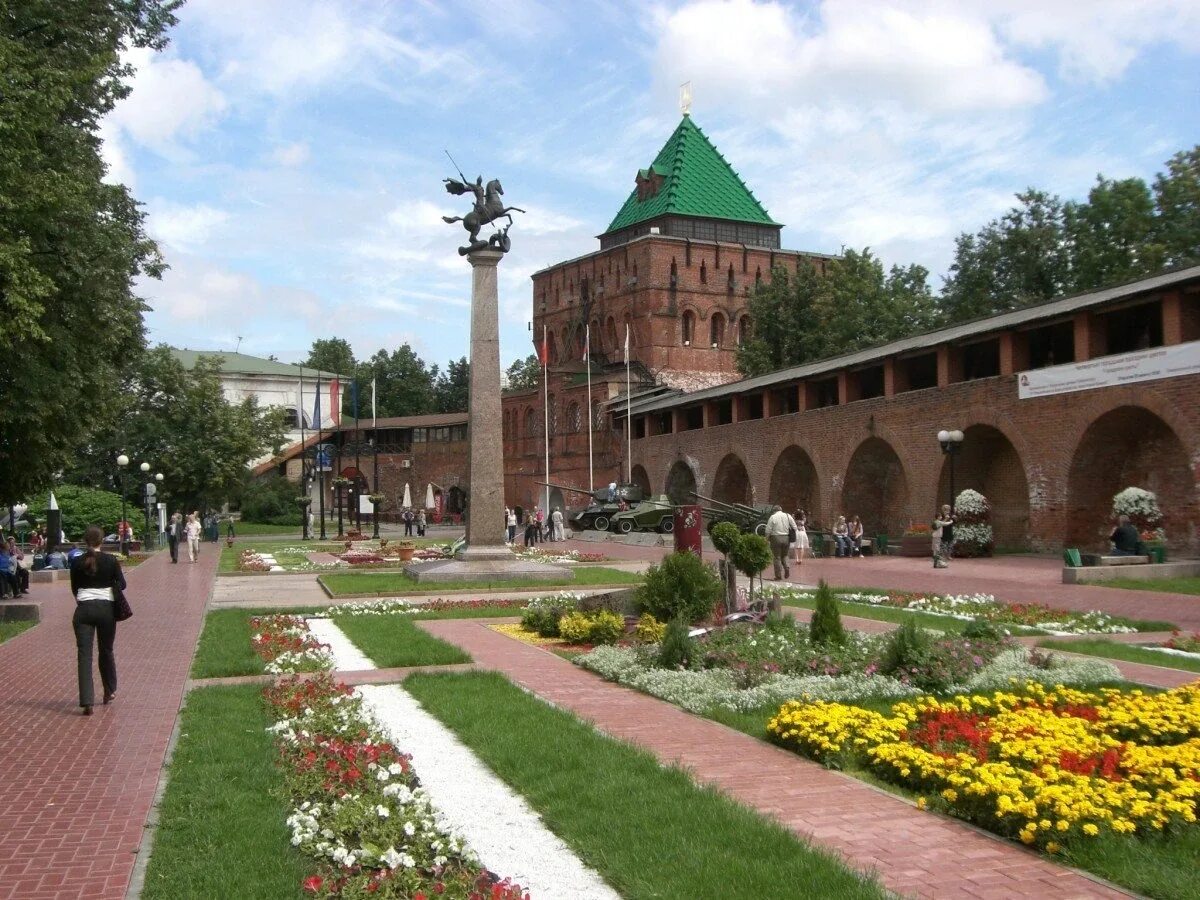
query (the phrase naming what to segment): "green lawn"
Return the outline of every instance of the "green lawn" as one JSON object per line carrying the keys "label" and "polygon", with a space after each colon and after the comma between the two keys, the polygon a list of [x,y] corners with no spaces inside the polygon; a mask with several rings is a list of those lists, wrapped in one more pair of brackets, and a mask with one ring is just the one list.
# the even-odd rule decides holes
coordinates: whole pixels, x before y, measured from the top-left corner
{"label": "green lawn", "polygon": [[553,582],[525,579],[493,581],[476,581],[447,584],[422,583],[405,573],[365,572],[361,573],[325,572],[319,579],[335,597],[372,596],[399,596],[412,594],[444,592],[448,590],[507,590],[554,589],[608,585],[620,586],[641,583],[644,576],[603,566],[573,567],[574,579],[569,581]]}
{"label": "green lawn", "polygon": [[1200,595],[1200,576],[1166,578],[1156,579],[1140,579],[1122,578],[1100,581],[1083,582],[1089,586],[1119,588],[1137,590],[1196,595]]}
{"label": "green lawn", "polygon": [[1197,896],[1197,866],[1200,861],[1200,827],[1193,825],[1168,836],[1147,835],[1140,838],[1104,833],[1093,840],[1072,842],[1064,851],[1062,861],[1086,870],[1130,889],[1142,895],[1163,900],[1194,900]]}
{"label": "green lawn", "polygon": [[380,668],[468,663],[472,658],[460,649],[429,634],[415,625],[411,617],[397,615],[383,616],[335,616],[333,620],[352,642]]}
{"label": "green lawn", "polygon": [[8,640],[38,624],[35,620],[15,620],[13,621],[0,621],[0,644]]}
{"label": "green lawn", "polygon": [[[279,525],[263,523],[254,523],[239,521],[235,523],[235,532],[237,537],[261,535],[274,535],[287,534],[294,535],[298,541],[302,537],[303,528],[301,524],[291,525]],[[225,536],[225,530],[223,526],[221,532],[222,540]]]}
{"label": "green lawn", "polygon": [[306,862],[291,845],[285,820],[291,809],[283,798],[282,775],[274,764],[271,737],[264,729],[270,724],[257,686],[208,687],[189,692],[182,716],[179,741],[173,755],[142,896],[146,900],[173,900],[184,897],[301,898],[301,881],[309,873]]}
{"label": "green lawn", "polygon": [[651,754],[602,735],[576,717],[533,698],[496,673],[474,673],[457,675],[421,674],[407,678],[404,686],[541,815],[546,824],[625,898],[687,898],[691,900],[764,900],[800,897],[884,897],[878,885],[824,852],[812,848],[789,831],[709,788],[698,787],[682,769],[662,766]]}
{"label": "green lawn", "polygon": [[1039,646],[1059,650],[1093,656],[1140,663],[1193,672],[1200,672],[1200,660],[1195,660],[1171,654],[1157,652],[1140,647],[1102,639],[1092,640],[1044,640],[1039,642]]}
{"label": "green lawn", "polygon": [[[915,620],[920,626],[955,634],[961,633],[970,621],[948,616],[919,612],[912,612],[897,608],[842,601],[838,599],[838,605],[841,613],[848,616],[900,624],[910,619]],[[1038,629],[1014,625],[1005,625],[1011,633],[1021,635],[1038,635],[1047,633]],[[783,607],[785,612],[790,608],[813,609],[816,603],[812,601],[793,601]]]}

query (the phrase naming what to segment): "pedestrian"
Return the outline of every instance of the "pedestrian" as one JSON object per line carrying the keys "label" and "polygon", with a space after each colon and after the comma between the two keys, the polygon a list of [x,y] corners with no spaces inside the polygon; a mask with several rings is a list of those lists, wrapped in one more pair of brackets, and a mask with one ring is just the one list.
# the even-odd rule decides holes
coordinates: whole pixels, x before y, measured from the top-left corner
{"label": "pedestrian", "polygon": [[810,548],[810,542],[807,533],[807,513],[802,509],[798,508],[793,517],[796,524],[796,531],[797,537],[794,548],[795,561],[797,565],[802,565],[805,554]]}
{"label": "pedestrian", "polygon": [[515,541],[517,524],[517,517],[515,509],[506,508],[506,520],[508,543],[512,545]]}
{"label": "pedestrian", "polygon": [[551,520],[553,532],[553,540],[557,542],[565,541],[563,513],[560,509],[556,507],[551,514]]}
{"label": "pedestrian", "polygon": [[180,541],[185,538],[183,531],[182,516],[178,511],[172,515],[168,524],[167,533],[170,557],[172,564],[178,564],[178,553]]}
{"label": "pedestrian", "polygon": [[198,557],[201,533],[201,521],[197,513],[194,512],[189,515],[185,525],[185,533],[188,545],[190,562],[194,563]]}
{"label": "pedestrian", "polygon": [[536,510],[535,518],[537,533],[537,541],[540,543],[545,540],[545,518],[543,510],[538,506]]}
{"label": "pedestrian", "polygon": [[416,517],[417,534],[422,537],[425,536],[427,523],[426,511],[423,507],[418,510]]}
{"label": "pedestrian", "polygon": [[405,509],[402,515],[402,520],[404,524],[404,534],[407,538],[413,536],[413,531],[414,517],[411,508],[405,508]]}
{"label": "pedestrian", "polygon": [[772,555],[774,580],[778,581],[782,578],[790,578],[790,568],[788,564],[789,538],[790,534],[795,531],[795,523],[791,515],[783,511],[780,505],[774,505],[772,513],[766,523],[766,534]]}
{"label": "pedestrian", "polygon": [[835,558],[849,558],[851,546],[849,534],[849,527],[844,515],[838,517],[832,532],[836,545]]}
{"label": "pedestrian", "polygon": [[949,504],[943,504],[940,515],[932,522],[932,534],[933,568],[947,568],[953,549],[953,532],[954,518]]}
{"label": "pedestrian", "polygon": [[99,550],[104,534],[98,526],[88,526],[84,536],[86,551],[72,562],[70,572],[71,588],[77,602],[72,621],[77,647],[77,664],[79,703],[84,715],[93,715],[94,691],[92,667],[93,641],[99,646],[99,668],[103,689],[103,704],[109,704],[115,696],[117,688],[117,675],[114,652],[116,624],[113,607],[114,591],[123,591],[126,585],[118,559]]}
{"label": "pedestrian", "polygon": [[526,547],[533,547],[536,542],[537,528],[536,518],[532,512],[526,512],[525,521],[525,530],[524,543]]}
{"label": "pedestrian", "polygon": [[310,506],[307,512],[308,531],[309,537],[315,537],[314,530],[315,516]]}
{"label": "pedestrian", "polygon": [[227,520],[226,531],[226,537],[232,540],[235,536],[235,529],[234,520],[231,515]]}

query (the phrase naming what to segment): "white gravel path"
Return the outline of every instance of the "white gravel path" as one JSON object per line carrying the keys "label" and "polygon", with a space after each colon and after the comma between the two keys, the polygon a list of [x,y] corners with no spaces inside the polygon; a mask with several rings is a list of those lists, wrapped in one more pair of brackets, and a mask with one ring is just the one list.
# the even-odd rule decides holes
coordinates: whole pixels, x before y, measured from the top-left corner
{"label": "white gravel path", "polygon": [[[398,748],[412,756],[413,767],[444,825],[460,834],[489,870],[510,878],[528,890],[533,900],[619,900],[619,896],[545,825],[524,800],[496,776],[440,722],[432,716],[400,685],[365,685],[357,688],[367,707]],[[351,671],[377,668],[374,663],[360,652],[331,619],[309,619],[310,631],[333,651],[336,669]]]}

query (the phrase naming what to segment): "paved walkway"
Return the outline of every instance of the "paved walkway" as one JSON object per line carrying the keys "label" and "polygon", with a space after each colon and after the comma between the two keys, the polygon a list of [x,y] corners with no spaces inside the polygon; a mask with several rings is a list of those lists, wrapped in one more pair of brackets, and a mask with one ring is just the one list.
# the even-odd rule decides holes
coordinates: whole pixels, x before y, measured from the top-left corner
{"label": "paved walkway", "polygon": [[216,567],[217,553],[202,551],[199,563],[171,565],[167,553],[160,553],[128,573],[129,597],[135,616],[117,627],[116,652],[119,680],[117,697],[111,706],[97,705],[93,717],[83,717],[77,704],[74,636],[69,624],[75,605],[66,582],[34,586],[30,599],[41,603],[41,624],[0,646],[0,829],[0,898],[124,898],[180,703]]}
{"label": "paved walkway", "polygon": [[746,805],[780,821],[806,840],[837,852],[858,869],[876,871],[885,886],[904,895],[983,898],[1038,897],[1055,898],[1120,897],[1128,894],[955,820],[921,811],[903,800],[729,728],[686,713],[665,702],[607,682],[546,651],[515,641],[487,628],[482,620],[434,620],[419,622],[422,628],[467,650],[479,666],[502,672],[511,680],[561,708],[592,722],[603,732],[641,746],[666,763],[676,763],[690,771],[698,782],[714,785]]}

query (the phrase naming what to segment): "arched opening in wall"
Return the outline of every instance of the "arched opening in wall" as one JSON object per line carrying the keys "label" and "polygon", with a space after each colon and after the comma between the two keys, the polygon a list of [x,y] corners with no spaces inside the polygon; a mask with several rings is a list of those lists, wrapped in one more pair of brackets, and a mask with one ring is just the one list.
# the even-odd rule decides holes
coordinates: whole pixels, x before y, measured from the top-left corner
{"label": "arched opening in wall", "polygon": [[558,363],[559,358],[557,342],[552,338],[548,340],[549,348],[548,346],[549,363],[553,365]]}
{"label": "arched opening in wall", "polygon": [[682,316],[682,341],[684,346],[689,346],[694,339],[696,318],[694,312],[690,310],[685,310]]}
{"label": "arched opening in wall", "polygon": [[633,483],[641,488],[643,497],[647,498],[652,496],[652,490],[649,477],[647,471],[641,464],[633,465],[631,473],[631,479]]}
{"label": "arched opening in wall", "polygon": [[1195,481],[1186,448],[1175,432],[1163,419],[1142,407],[1126,406],[1105,413],[1091,424],[1076,448],[1069,471],[1066,534],[1067,544],[1088,550],[1105,550],[1113,527],[1110,515],[1113,495],[1130,485],[1155,492],[1164,517],[1164,526],[1169,547],[1178,552],[1195,552],[1200,544],[1200,509]]}
{"label": "arched opening in wall", "polygon": [[[969,488],[977,491],[986,497],[991,507],[991,519],[996,547],[1007,549],[1027,549],[1030,545],[1029,522],[1029,489],[1023,464],[1014,446],[1002,432],[992,426],[972,425],[964,430],[964,440],[955,462],[955,490],[959,492]],[[950,500],[950,471],[948,458],[943,460],[937,497],[930,505],[931,511]]]}
{"label": "arched opening in wall", "polygon": [[537,433],[537,418],[534,408],[529,408],[525,411],[524,434],[525,437],[534,437]]}
{"label": "arched opening in wall", "polygon": [[547,401],[547,422],[548,432],[551,437],[555,436],[558,432],[558,405],[556,395],[550,394]]}
{"label": "arched opening in wall", "polygon": [[885,534],[895,537],[902,535],[909,522],[907,479],[900,459],[889,443],[879,437],[871,437],[861,443],[855,451],[849,462],[842,492],[842,509],[835,512],[831,511],[826,517],[831,525],[836,515],[861,516],[866,537]]}
{"label": "arched opening in wall", "polygon": [[673,464],[668,472],[664,488],[664,492],[673,504],[695,504],[699,502],[693,495],[697,488],[697,484],[695,474],[690,466],[682,460],[678,460]]}
{"label": "arched opening in wall", "polygon": [[581,407],[577,402],[571,402],[568,407],[567,418],[567,428],[570,433],[575,433],[580,432],[583,428],[582,422]]}
{"label": "arched opening in wall", "polygon": [[751,503],[752,495],[750,478],[743,462],[736,454],[730,453],[723,458],[716,471],[713,482],[712,495],[714,499],[727,503]]}
{"label": "arched opening in wall", "polygon": [[719,313],[714,313],[711,318],[710,325],[710,340],[711,346],[715,348],[723,345],[725,334],[725,318],[723,314]]}
{"label": "arched opening in wall", "polygon": [[615,319],[612,315],[607,318],[606,331],[606,347],[614,349],[618,346],[617,339],[617,332]]}
{"label": "arched opening in wall", "polygon": [[605,425],[605,415],[603,406],[600,401],[593,401],[591,416],[591,427],[593,431],[600,431],[604,429]]}
{"label": "arched opening in wall", "polygon": [[791,445],[781,452],[772,470],[768,502],[780,505],[786,512],[793,513],[798,509],[804,510],[807,514],[810,527],[816,523],[826,524],[821,520],[819,483],[816,468],[808,453],[796,445]]}
{"label": "arched opening in wall", "polygon": [[749,315],[743,315],[738,319],[737,332],[737,337],[739,346],[751,339],[751,321]]}
{"label": "arched opening in wall", "polygon": [[563,492],[558,488],[551,488],[549,496],[549,509],[543,512],[548,513],[556,508],[565,512],[567,508],[564,499]]}
{"label": "arched opening in wall", "polygon": [[450,487],[446,496],[446,513],[451,514],[457,514],[461,515],[465,510],[466,504],[466,496],[463,489],[456,485]]}

